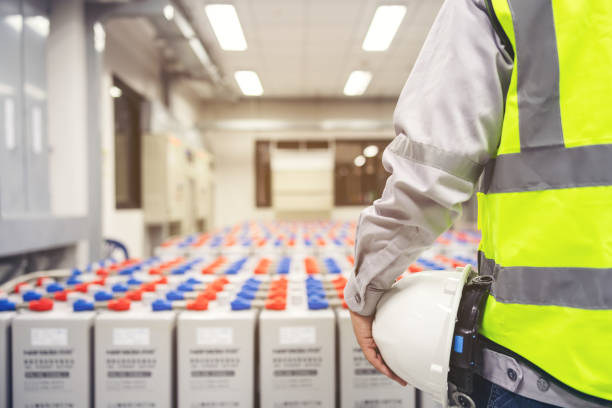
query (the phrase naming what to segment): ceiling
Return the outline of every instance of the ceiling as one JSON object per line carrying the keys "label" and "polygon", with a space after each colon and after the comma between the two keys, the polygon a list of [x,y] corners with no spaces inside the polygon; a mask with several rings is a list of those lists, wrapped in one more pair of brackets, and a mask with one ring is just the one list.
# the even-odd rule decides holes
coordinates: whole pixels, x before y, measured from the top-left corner
{"label": "ceiling", "polygon": [[[372,0],[233,0],[248,44],[248,50],[242,52],[221,50],[204,11],[205,5],[224,1],[181,0],[187,14],[202,38],[207,50],[227,80],[239,95],[239,90],[232,77],[235,70],[253,70],[258,73],[264,89],[264,97],[287,98],[341,97],[345,82],[352,70],[367,70],[372,72],[373,77],[364,97],[397,97],[412,67],[433,20],[444,0],[410,0],[387,2]],[[408,9],[405,17],[389,49],[382,52],[366,52],[360,48],[377,6],[382,4],[405,4]]]}

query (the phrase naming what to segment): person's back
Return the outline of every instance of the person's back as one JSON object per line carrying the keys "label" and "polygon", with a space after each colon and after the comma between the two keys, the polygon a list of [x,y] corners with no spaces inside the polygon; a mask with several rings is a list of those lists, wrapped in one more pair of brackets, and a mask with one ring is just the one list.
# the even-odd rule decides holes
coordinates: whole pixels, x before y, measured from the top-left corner
{"label": "person's back", "polygon": [[[371,289],[384,290],[405,263],[455,218],[458,204],[466,199],[481,173],[477,220],[483,235],[479,255],[479,274],[492,274],[496,279],[486,306],[481,332],[497,350],[523,359],[583,396],[612,401],[612,212],[612,0],[467,0],[445,5],[399,100],[395,118],[399,136],[387,149],[386,168],[393,172],[382,199],[362,214],[357,250],[357,275],[346,296],[350,300],[357,292],[359,298],[348,302],[355,312],[367,315],[378,298]],[[497,33],[495,40],[477,38],[478,23]],[[508,373],[503,387],[516,391],[521,379]],[[445,99],[441,94],[445,84],[459,90]],[[547,381],[536,384],[545,401],[549,385]],[[451,48],[448,30],[459,29],[455,34],[456,50]],[[466,63],[450,73],[453,62]],[[398,253],[402,245],[407,248],[407,256]],[[397,205],[406,206],[398,217]],[[396,252],[385,249],[392,244]]]}
{"label": "person's back", "polygon": [[494,0],[492,12],[512,45],[515,63],[507,95],[503,127],[497,155],[486,167],[479,202],[479,223],[483,233],[480,257],[480,272],[494,274],[496,281],[484,315],[482,333],[488,338],[522,356],[567,385],[585,393],[612,400],[612,210],[612,30],[612,2],[605,0]]}

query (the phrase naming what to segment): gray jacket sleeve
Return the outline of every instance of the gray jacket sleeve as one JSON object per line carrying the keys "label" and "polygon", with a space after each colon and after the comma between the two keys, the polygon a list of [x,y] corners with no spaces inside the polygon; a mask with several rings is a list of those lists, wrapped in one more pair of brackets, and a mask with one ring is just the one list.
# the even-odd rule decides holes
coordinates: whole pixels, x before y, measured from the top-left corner
{"label": "gray jacket sleeve", "polygon": [[355,274],[351,276],[344,292],[347,304],[351,310],[363,315],[371,315],[383,293],[419,254],[433,243],[438,236],[448,228],[461,213],[461,204],[473,195],[476,183],[486,162],[495,154],[499,143],[504,107],[504,98],[510,79],[512,64],[493,28],[486,11],[483,0],[447,0],[442,6],[401,94],[394,115],[396,137],[383,153],[383,165],[390,174],[381,198],[362,212],[357,229],[355,267]]}

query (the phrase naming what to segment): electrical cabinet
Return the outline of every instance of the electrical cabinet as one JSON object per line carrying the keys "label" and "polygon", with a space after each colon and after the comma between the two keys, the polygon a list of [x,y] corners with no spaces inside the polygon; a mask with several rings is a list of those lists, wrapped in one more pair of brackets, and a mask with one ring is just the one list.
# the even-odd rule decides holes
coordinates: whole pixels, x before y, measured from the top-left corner
{"label": "electrical cabinet", "polygon": [[203,230],[210,213],[211,192],[210,194],[211,178],[210,166],[211,160],[210,155],[202,149],[194,149],[186,146],[182,140],[169,133],[146,134],[143,138],[143,205],[145,222],[150,225],[169,225],[171,232],[178,234],[187,234]]}
{"label": "electrical cabinet", "polygon": [[26,209],[25,198],[25,193],[23,189],[25,176],[24,147],[21,113],[23,111],[22,102],[21,56],[23,19],[20,1],[16,0],[5,0],[0,6],[0,54],[3,62],[0,66],[0,204],[0,211],[3,216],[24,213]]}
{"label": "electrical cabinet", "polygon": [[315,151],[293,151],[273,150],[271,158],[272,180],[272,199],[273,207],[276,213],[289,213],[302,214],[311,212],[330,213],[333,206],[333,157],[332,152],[327,150]]}
{"label": "electrical cabinet", "polygon": [[143,137],[143,205],[145,222],[151,224],[161,224],[173,222],[180,222],[185,218],[187,189],[186,162],[186,149],[181,140],[170,134],[150,134]]}
{"label": "electrical cabinet", "polygon": [[211,166],[211,156],[202,150],[197,150],[194,155],[193,172],[196,186],[195,209],[195,213],[196,221],[206,220],[210,216],[211,196],[211,188],[212,178],[210,166]]}
{"label": "electrical cabinet", "polygon": [[0,53],[3,57],[0,66],[0,214],[2,218],[45,214],[49,212],[48,167],[48,151],[46,117],[47,107],[46,82],[46,54],[49,29],[48,8],[47,0],[3,0],[0,5]]}

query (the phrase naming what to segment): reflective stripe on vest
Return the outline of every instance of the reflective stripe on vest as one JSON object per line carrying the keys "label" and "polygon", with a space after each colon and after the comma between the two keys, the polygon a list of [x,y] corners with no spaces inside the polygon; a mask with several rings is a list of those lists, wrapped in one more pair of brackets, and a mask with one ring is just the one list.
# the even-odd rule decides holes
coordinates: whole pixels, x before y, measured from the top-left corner
{"label": "reflective stripe on vest", "polygon": [[487,0],[493,23],[501,28],[513,48],[514,68],[507,96],[501,140],[496,157],[485,166],[479,197],[479,225],[483,235],[479,262],[481,273],[497,277],[486,307],[481,331],[488,338],[521,355],[567,385],[584,393],[612,401],[612,355],[609,351],[612,340],[612,113],[612,72],[609,68],[612,63],[612,0]]}

